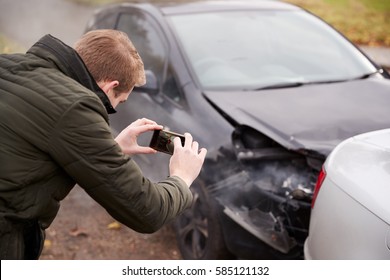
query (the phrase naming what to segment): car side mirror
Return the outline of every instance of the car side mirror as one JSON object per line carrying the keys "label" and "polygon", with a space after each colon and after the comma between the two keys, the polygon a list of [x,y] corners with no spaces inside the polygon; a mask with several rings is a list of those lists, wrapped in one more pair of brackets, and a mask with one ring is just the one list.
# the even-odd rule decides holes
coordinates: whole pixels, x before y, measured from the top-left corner
{"label": "car side mirror", "polygon": [[137,92],[145,92],[151,94],[157,94],[159,91],[159,83],[158,79],[152,70],[145,70],[146,82],[146,84],[140,87],[135,87],[133,91]]}

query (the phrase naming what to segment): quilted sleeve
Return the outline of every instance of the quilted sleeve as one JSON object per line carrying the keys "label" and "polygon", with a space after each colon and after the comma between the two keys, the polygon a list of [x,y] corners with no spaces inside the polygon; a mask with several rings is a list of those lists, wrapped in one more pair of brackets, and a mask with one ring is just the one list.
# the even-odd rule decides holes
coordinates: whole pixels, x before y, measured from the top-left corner
{"label": "quilted sleeve", "polygon": [[72,105],[63,115],[51,136],[49,144],[50,155],[91,197],[101,205],[118,221],[139,232],[149,233],[157,230],[166,223],[174,218],[191,204],[192,194],[184,181],[177,177],[170,177],[158,183],[154,183],[144,177],[136,163],[126,155],[124,155],[112,136],[109,126],[104,117],[104,109],[97,99],[90,97],[84,97]]}

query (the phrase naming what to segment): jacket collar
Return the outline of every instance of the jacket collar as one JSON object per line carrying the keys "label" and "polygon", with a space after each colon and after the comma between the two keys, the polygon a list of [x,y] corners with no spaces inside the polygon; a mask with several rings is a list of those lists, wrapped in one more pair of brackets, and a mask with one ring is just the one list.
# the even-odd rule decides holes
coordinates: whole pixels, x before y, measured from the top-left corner
{"label": "jacket collar", "polygon": [[54,57],[53,61],[60,70],[66,75],[75,80],[81,84],[85,87],[92,91],[99,97],[106,109],[108,114],[116,113],[116,111],[111,104],[109,99],[105,93],[101,89],[97,84],[84,63],[81,58],[75,50],[64,43],[58,39],[49,34],[43,37],[26,52],[36,54],[36,48],[40,48],[45,50],[50,53]]}

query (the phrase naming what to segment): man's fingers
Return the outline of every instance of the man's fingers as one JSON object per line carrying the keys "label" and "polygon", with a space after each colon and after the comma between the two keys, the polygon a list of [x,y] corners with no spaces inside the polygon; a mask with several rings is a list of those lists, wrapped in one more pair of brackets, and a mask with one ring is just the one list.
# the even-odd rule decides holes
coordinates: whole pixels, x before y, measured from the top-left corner
{"label": "man's fingers", "polygon": [[157,153],[157,150],[154,149],[150,147],[139,146],[136,151],[138,155],[139,154],[152,154]]}
{"label": "man's fingers", "polygon": [[192,150],[196,152],[198,152],[199,148],[199,143],[196,141],[195,140],[192,144]]}
{"label": "man's fingers", "polygon": [[181,141],[180,137],[174,137],[173,141],[174,145],[174,147],[179,147],[177,146],[183,147]]}
{"label": "man's fingers", "polygon": [[164,127],[163,126],[155,124],[147,124],[145,125],[135,126],[131,126],[130,129],[137,135],[138,135],[145,132],[150,131],[156,130],[160,130]]}
{"label": "man's fingers", "polygon": [[146,118],[140,118],[142,119],[138,119],[131,124],[132,125],[138,126],[150,124],[151,125],[156,125],[158,124],[154,121]]}
{"label": "man's fingers", "polygon": [[205,158],[207,153],[207,149],[205,148],[201,148],[200,153],[199,151],[199,156],[203,158],[204,159]]}
{"label": "man's fingers", "polygon": [[186,132],[187,133],[184,133],[185,138],[185,142],[184,146],[185,148],[189,148],[190,149],[192,145],[193,141],[193,138],[191,134]]}

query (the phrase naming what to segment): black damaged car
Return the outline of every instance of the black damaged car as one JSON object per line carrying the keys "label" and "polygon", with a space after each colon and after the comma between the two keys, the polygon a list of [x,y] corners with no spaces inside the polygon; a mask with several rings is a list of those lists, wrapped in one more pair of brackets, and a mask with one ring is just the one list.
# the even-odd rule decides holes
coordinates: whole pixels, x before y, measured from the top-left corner
{"label": "black damaged car", "polygon": [[[223,1],[209,2],[198,1],[191,3],[165,4],[118,4],[104,7],[95,13],[85,30],[108,28],[121,30],[127,33],[137,48],[144,61],[147,74],[147,85],[134,89],[127,103],[118,108],[118,113],[110,117],[114,134],[135,119],[145,117],[152,119],[178,133],[190,132],[200,144],[208,149],[207,159],[199,178],[191,188],[194,194],[194,205],[174,222],[174,226],[182,256],[186,259],[301,259],[304,240],[307,236],[313,191],[317,176],[326,157],[335,146],[343,140],[357,134],[390,127],[390,85],[389,74],[374,63],[347,39],[319,18],[296,6],[277,1]],[[134,158],[150,178],[157,180],[168,175],[168,155],[160,153],[156,155],[142,155]],[[150,139],[146,136],[139,141],[146,146]]]}

